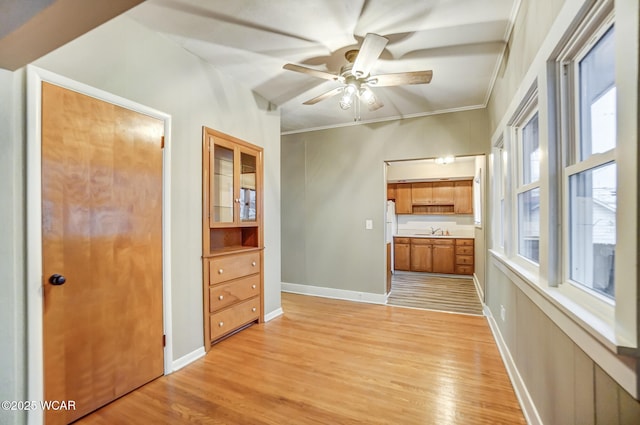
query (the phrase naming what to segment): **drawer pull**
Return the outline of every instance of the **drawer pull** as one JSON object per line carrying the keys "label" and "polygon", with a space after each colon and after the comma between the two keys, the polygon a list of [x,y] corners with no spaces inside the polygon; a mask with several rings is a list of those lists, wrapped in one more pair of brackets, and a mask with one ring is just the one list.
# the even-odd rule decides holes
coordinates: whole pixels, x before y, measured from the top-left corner
{"label": "drawer pull", "polygon": [[254,260],[252,263],[253,268],[254,267],[256,266],[256,262]]}
{"label": "drawer pull", "polygon": [[254,283],[252,286],[252,289],[256,289],[256,285]]}
{"label": "drawer pull", "polygon": [[224,326],[224,322],[220,321],[222,322],[219,322],[218,326],[219,324],[219,327],[223,327]]}
{"label": "drawer pull", "polygon": [[219,269],[218,272],[218,274],[223,274],[223,269]]}
{"label": "drawer pull", "polygon": [[257,310],[254,306],[252,309],[252,312],[256,312]]}
{"label": "drawer pull", "polygon": [[223,300],[224,299],[223,295],[221,295],[217,298],[219,298],[219,300]]}

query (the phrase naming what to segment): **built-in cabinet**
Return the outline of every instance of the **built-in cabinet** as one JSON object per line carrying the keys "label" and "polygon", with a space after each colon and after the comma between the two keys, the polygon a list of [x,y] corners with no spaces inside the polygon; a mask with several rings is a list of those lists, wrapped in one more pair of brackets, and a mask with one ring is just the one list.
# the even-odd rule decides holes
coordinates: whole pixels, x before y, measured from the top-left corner
{"label": "built-in cabinet", "polygon": [[473,256],[473,239],[447,238],[426,238],[394,237],[394,270],[406,271],[440,273],[445,274],[473,274],[474,263]]}
{"label": "built-in cabinet", "polygon": [[474,239],[455,239],[455,274],[472,275],[474,271]]}
{"label": "built-in cabinet", "polygon": [[209,349],[212,343],[254,322],[261,321],[263,312],[263,240],[262,193],[262,148],[225,134],[205,127],[203,133],[203,271],[205,348]]}
{"label": "built-in cabinet", "polygon": [[472,180],[461,180],[459,181],[445,181],[402,183],[390,183],[387,187],[387,198],[396,201],[396,214],[473,214]]}

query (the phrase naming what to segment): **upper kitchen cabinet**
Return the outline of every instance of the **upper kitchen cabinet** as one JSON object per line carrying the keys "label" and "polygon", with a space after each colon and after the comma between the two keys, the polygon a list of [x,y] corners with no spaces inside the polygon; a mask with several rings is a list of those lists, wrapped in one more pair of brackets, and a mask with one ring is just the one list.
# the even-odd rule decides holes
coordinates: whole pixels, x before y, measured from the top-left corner
{"label": "upper kitchen cabinet", "polygon": [[218,252],[249,247],[253,248],[261,246],[262,163],[262,148],[205,127],[203,131],[203,180],[204,256]]}
{"label": "upper kitchen cabinet", "polygon": [[447,181],[441,181],[439,182],[433,182],[433,204],[438,205],[454,205],[454,187],[453,182]]}
{"label": "upper kitchen cabinet", "polygon": [[434,215],[447,214],[473,214],[472,189],[472,180],[448,180],[446,181],[431,181],[407,183],[399,183],[395,184],[395,192],[396,214],[430,214]]}
{"label": "upper kitchen cabinet", "polygon": [[388,184],[387,185],[387,200],[390,200],[395,201],[396,199],[396,183],[390,183]]}
{"label": "upper kitchen cabinet", "polygon": [[412,184],[408,183],[398,183],[395,190],[396,214],[412,214]]}
{"label": "upper kitchen cabinet", "polygon": [[454,184],[454,214],[473,214],[473,195],[472,180],[464,180],[462,181],[456,181]]}

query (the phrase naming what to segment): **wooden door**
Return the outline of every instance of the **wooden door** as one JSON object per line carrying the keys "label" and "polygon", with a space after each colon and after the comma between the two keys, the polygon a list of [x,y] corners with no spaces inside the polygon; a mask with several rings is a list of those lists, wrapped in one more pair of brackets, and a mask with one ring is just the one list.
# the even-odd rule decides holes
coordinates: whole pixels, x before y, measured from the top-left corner
{"label": "wooden door", "polygon": [[396,186],[396,214],[412,214],[412,202],[411,183],[398,183]]}
{"label": "wooden door", "polygon": [[433,203],[433,183],[429,182],[423,182],[419,183],[415,183],[411,184],[411,189],[412,203],[418,205],[428,205]]}
{"label": "wooden door", "polygon": [[465,181],[456,181],[454,185],[454,212],[457,214],[473,214],[473,199],[472,180],[467,180]]}
{"label": "wooden door", "polygon": [[[160,120],[44,82],[42,89],[42,215],[44,395],[44,400],[75,400],[76,410],[45,411],[46,424],[67,424],[163,374],[162,211],[162,148],[163,124]],[[61,278],[49,279],[54,275],[63,275],[66,281],[60,286]]]}
{"label": "wooden door", "polygon": [[410,247],[409,243],[394,243],[394,270],[410,271]]}
{"label": "wooden door", "polygon": [[411,265],[411,271],[432,272],[433,265],[432,258],[432,250],[433,246],[426,244],[415,244],[411,243],[411,255],[410,259]]}
{"label": "wooden door", "polygon": [[387,200],[391,200],[395,201],[396,197],[396,183],[390,183],[388,184],[387,185]]}
{"label": "wooden door", "polygon": [[434,244],[432,254],[433,264],[432,269],[434,273],[441,273],[450,274],[454,273],[455,269],[455,254],[453,245],[442,245]]}
{"label": "wooden door", "polygon": [[445,181],[447,182],[433,182],[433,204],[438,205],[453,205],[454,201],[454,187],[453,182]]}

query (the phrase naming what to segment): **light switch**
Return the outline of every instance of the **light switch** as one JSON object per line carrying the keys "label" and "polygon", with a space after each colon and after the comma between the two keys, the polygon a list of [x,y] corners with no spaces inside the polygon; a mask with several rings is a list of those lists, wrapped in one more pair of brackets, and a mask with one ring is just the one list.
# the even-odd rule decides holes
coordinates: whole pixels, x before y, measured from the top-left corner
{"label": "light switch", "polygon": [[365,220],[365,229],[368,230],[372,230],[373,228],[373,220],[369,219]]}

